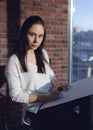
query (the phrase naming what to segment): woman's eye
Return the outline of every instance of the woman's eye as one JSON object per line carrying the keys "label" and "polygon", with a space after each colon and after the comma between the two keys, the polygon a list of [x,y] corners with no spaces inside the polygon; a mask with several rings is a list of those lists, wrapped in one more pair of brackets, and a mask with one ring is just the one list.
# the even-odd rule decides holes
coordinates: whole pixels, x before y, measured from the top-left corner
{"label": "woman's eye", "polygon": [[36,35],[35,34],[30,32],[27,33],[32,37]]}
{"label": "woman's eye", "polygon": [[36,36],[34,34],[30,33],[30,36]]}
{"label": "woman's eye", "polygon": [[39,35],[39,38],[43,38],[43,35]]}
{"label": "woman's eye", "polygon": [[42,34],[38,35],[34,33],[30,32],[28,32],[28,36],[29,34],[32,38],[33,37],[43,38],[44,35]]}

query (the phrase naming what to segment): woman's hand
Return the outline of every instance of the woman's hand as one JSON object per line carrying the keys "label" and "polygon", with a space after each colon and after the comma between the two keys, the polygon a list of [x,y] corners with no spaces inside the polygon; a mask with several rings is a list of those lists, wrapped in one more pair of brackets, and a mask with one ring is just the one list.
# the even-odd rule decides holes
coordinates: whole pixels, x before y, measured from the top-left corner
{"label": "woman's hand", "polygon": [[52,79],[51,83],[53,87],[57,88],[59,92],[64,90],[68,85],[69,84],[65,83],[61,85],[59,83],[57,79],[53,80]]}
{"label": "woman's hand", "polygon": [[52,91],[49,92],[49,94],[48,92],[46,96],[47,102],[50,101],[51,101],[55,100],[59,98],[59,93],[58,89],[53,87]]}
{"label": "woman's hand", "polygon": [[68,85],[69,84],[63,84],[57,87],[57,88],[59,92],[64,90]]}
{"label": "woman's hand", "polygon": [[59,83],[57,80],[56,78],[56,80],[52,80],[51,83],[53,87],[57,88],[59,92],[64,90],[68,85],[69,84],[65,83],[61,85]]}

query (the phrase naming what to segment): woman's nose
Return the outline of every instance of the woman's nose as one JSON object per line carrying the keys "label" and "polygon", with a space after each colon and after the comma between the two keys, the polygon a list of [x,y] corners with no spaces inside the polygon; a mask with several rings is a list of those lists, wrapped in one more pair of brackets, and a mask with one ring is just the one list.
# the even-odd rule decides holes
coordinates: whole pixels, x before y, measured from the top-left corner
{"label": "woman's nose", "polygon": [[38,36],[35,36],[34,41],[34,43],[37,43],[38,39]]}

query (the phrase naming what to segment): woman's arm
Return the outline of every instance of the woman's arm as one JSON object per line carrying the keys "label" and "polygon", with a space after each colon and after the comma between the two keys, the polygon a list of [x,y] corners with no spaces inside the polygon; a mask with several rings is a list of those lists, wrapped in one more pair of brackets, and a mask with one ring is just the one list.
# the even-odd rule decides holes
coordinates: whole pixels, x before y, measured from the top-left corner
{"label": "woman's arm", "polygon": [[19,67],[19,63],[17,58],[14,54],[12,57],[10,57],[6,65],[5,70],[5,76],[8,84],[9,94],[9,95],[14,102],[24,103],[28,103],[29,101],[29,93],[25,92],[22,88],[20,81],[18,69],[17,67]]}
{"label": "woman's arm", "polygon": [[46,102],[54,100],[59,97],[58,91],[57,89],[53,89],[53,90],[52,92],[48,92],[48,93],[42,95],[30,94],[26,91],[23,90],[21,85],[19,76],[18,72],[18,68],[17,68],[19,64],[18,65],[17,59],[14,58],[16,57],[12,57],[6,65],[5,74],[8,84],[9,92],[9,94],[12,100],[16,102],[22,103],[26,103],[41,102]]}
{"label": "woman's arm", "polygon": [[59,97],[59,94],[58,89],[54,88],[53,89],[53,90],[47,93],[40,95],[30,94],[29,97],[29,103],[38,102],[47,102],[55,100]]}

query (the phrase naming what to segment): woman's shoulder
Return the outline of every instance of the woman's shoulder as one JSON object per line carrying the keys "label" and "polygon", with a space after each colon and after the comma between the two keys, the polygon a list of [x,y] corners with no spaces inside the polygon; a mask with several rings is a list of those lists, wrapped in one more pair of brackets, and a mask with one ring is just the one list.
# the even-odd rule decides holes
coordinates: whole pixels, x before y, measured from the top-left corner
{"label": "woman's shoulder", "polygon": [[42,50],[44,57],[47,61],[49,64],[49,60],[48,51],[47,53],[46,49],[42,49]]}
{"label": "woman's shoulder", "polygon": [[8,62],[16,62],[17,63],[18,62],[18,58],[16,54],[11,55],[8,59]]}
{"label": "woman's shoulder", "polygon": [[9,73],[13,73],[11,72],[16,73],[17,73],[17,69],[19,66],[19,62],[17,56],[14,54],[10,56],[7,60],[5,68],[5,75],[7,75],[7,71]]}
{"label": "woman's shoulder", "polygon": [[42,50],[43,53],[47,53],[46,49],[44,47]]}

